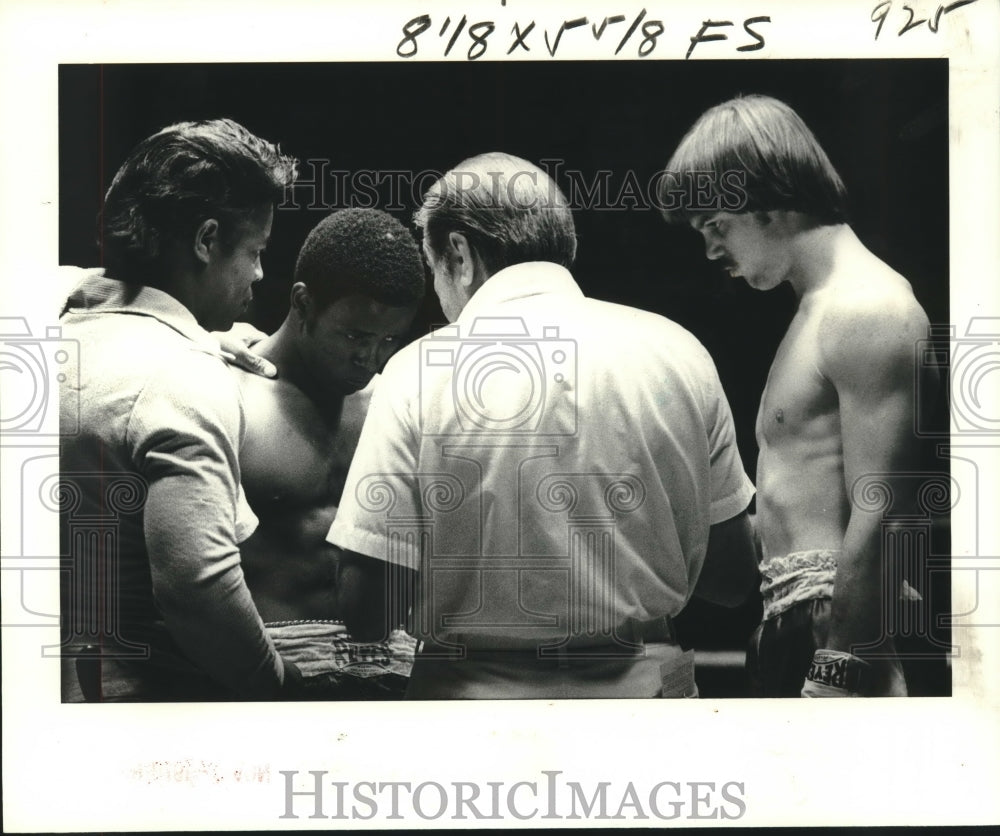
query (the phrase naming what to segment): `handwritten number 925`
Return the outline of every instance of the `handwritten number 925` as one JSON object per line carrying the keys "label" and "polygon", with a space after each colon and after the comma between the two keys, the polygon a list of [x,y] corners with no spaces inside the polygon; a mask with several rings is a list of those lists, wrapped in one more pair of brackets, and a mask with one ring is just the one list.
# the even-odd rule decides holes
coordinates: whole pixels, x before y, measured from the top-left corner
{"label": "handwritten number 925", "polygon": [[[954,2],[939,5],[933,15],[929,18],[916,18],[916,13],[910,5],[902,5],[902,10],[908,17],[896,34],[900,36],[926,23],[929,30],[934,33],[938,32],[941,17],[961,7],[977,2],[977,0],[955,0]],[[892,0],[886,0],[874,7],[871,16],[872,22],[877,24],[875,35],[875,40],[877,40],[893,6]]]}

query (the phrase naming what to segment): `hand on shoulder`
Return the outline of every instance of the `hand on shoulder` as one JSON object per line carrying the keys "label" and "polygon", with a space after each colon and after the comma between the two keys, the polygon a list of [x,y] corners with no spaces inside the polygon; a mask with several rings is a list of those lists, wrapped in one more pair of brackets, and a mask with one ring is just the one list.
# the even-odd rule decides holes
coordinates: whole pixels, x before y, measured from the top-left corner
{"label": "hand on shoulder", "polygon": [[269,378],[277,377],[277,369],[271,362],[252,351],[253,346],[268,336],[248,323],[238,322],[227,332],[213,332],[213,336],[217,339],[227,362],[249,373]]}

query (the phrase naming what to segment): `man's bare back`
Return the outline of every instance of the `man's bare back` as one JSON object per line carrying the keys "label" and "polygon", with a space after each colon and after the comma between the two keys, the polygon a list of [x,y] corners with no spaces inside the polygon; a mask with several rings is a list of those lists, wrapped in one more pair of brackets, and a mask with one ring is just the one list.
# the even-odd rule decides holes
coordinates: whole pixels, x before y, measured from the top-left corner
{"label": "man's bare back", "polygon": [[247,432],[240,453],[243,484],[250,504],[260,521],[256,534],[240,546],[245,575],[258,610],[265,622],[311,619],[337,619],[335,585],[337,549],[324,540],[333,520],[367,408],[369,389],[344,397],[340,410],[325,413],[290,381],[269,379],[237,370],[246,408]]}

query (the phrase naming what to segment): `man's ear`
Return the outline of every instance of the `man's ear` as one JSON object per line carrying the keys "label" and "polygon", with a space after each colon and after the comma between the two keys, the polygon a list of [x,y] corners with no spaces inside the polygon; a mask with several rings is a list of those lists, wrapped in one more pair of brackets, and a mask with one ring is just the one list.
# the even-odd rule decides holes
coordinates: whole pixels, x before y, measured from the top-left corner
{"label": "man's ear", "polygon": [[310,319],[313,313],[314,307],[314,302],[306,284],[302,282],[295,282],[292,287],[290,293],[290,310],[294,311],[299,323],[304,326]]}
{"label": "man's ear", "polygon": [[208,264],[210,260],[212,249],[219,246],[220,225],[216,219],[209,218],[202,222],[196,230],[194,241],[194,253],[196,258],[204,264]]}
{"label": "man's ear", "polygon": [[455,269],[455,274],[460,285],[467,288],[472,286],[476,277],[477,254],[464,234],[457,232],[450,232],[448,240],[449,256]]}

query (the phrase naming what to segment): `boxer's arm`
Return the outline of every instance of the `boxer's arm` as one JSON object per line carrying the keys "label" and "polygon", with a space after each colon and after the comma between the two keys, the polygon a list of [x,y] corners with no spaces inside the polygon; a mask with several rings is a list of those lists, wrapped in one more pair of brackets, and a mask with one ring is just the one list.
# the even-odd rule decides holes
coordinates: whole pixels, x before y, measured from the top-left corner
{"label": "boxer's arm", "polygon": [[756,512],[748,512],[748,518],[751,530],[753,544],[756,562],[758,566],[763,559],[763,547],[760,532],[757,521],[757,516]]}
{"label": "boxer's arm", "polygon": [[735,517],[711,526],[705,560],[694,591],[696,596],[712,603],[728,607],[736,607],[743,603],[759,583],[759,577],[752,529],[748,512],[743,512]]}
{"label": "boxer's arm", "polygon": [[412,570],[397,566],[346,549],[341,556],[337,571],[338,606],[348,630],[354,639],[361,642],[374,642],[384,640],[396,628],[405,623],[409,604],[412,600],[416,573]]}
{"label": "boxer's arm", "polygon": [[[888,643],[885,602],[893,590],[886,590],[886,556],[882,552],[883,508],[867,511],[853,496],[866,476],[888,484],[888,497],[896,514],[901,510],[903,486],[891,477],[919,467],[919,455],[914,422],[914,351],[918,340],[926,336],[926,319],[907,306],[890,304],[839,311],[827,319],[823,342],[823,370],[838,391],[845,491],[850,510],[835,580],[826,650],[863,654],[860,647]],[[886,693],[888,664],[881,662],[873,665],[868,686],[872,694]]]}
{"label": "boxer's arm", "polygon": [[754,494],[753,486],[745,472],[737,444],[732,413],[713,362],[705,349],[699,346],[704,365],[702,372],[705,384],[705,415],[709,453],[710,519],[711,523],[705,559],[693,594],[712,603],[735,608],[744,602],[759,582],[753,529],[748,510]]}

